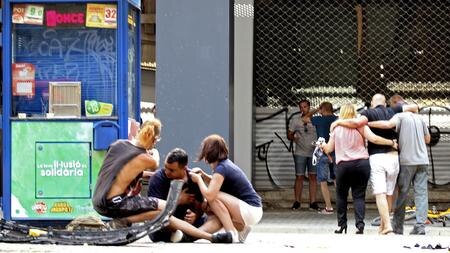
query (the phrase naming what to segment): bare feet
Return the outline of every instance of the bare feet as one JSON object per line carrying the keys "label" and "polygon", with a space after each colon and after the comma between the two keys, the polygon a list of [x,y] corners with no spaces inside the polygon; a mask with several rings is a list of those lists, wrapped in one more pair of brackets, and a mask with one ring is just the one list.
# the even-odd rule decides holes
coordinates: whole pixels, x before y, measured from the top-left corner
{"label": "bare feet", "polygon": [[394,234],[393,229],[385,229],[379,232],[380,235],[385,235]]}

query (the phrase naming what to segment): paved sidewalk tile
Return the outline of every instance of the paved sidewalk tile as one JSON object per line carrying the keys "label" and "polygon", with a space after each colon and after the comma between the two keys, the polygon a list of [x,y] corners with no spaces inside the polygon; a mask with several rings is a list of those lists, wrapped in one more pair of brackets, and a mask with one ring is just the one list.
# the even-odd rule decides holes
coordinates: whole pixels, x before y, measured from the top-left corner
{"label": "paved sidewalk tile", "polygon": [[[293,233],[332,234],[337,227],[336,211],[331,215],[318,214],[318,212],[307,209],[295,210],[295,211],[288,209],[270,209],[264,211],[263,217],[260,223],[254,227],[252,231],[264,233],[264,232],[277,233]],[[366,210],[365,227],[365,234],[378,234],[378,226],[372,226],[371,223],[374,218],[378,217],[378,211],[371,209]],[[436,224],[430,224],[426,226],[427,235],[437,236],[450,235],[450,227],[443,227],[443,223],[438,223]],[[354,225],[355,223],[353,212],[353,209],[349,209],[347,214],[348,216],[348,233],[355,233],[356,229]],[[415,220],[405,221],[405,234],[408,234],[411,229],[412,231]]]}

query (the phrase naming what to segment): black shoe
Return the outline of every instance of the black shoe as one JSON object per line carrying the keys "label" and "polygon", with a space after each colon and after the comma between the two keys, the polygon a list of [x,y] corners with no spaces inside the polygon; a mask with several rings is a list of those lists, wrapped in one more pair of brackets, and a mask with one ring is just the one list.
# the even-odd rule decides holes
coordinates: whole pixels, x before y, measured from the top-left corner
{"label": "black shoe", "polygon": [[300,202],[296,201],[295,201],[292,206],[292,210],[296,210],[300,208]]}
{"label": "black shoe", "polygon": [[187,243],[193,242],[197,240],[197,239],[194,238],[186,234],[183,234],[183,236],[180,242]]}
{"label": "black shoe", "polygon": [[357,228],[356,234],[364,234],[364,228]]}
{"label": "black shoe", "polygon": [[342,234],[344,232],[346,235],[347,233],[347,226],[345,225],[343,226],[339,226],[341,227],[333,232],[337,234]]}
{"label": "black shoe", "polygon": [[425,234],[425,230],[424,228],[420,228],[415,226],[411,232],[408,234],[413,235],[425,235],[426,233]]}
{"label": "black shoe", "polygon": [[309,208],[312,210],[319,211],[320,209],[317,203],[318,202],[312,202],[311,204],[310,202]]}
{"label": "black shoe", "polygon": [[392,222],[393,232],[398,235],[403,235],[403,225],[401,225],[401,226],[396,223],[395,220],[392,220]]}
{"label": "black shoe", "polygon": [[233,242],[232,233],[230,232],[225,232],[221,233],[216,233],[212,235],[211,243],[231,243]]}

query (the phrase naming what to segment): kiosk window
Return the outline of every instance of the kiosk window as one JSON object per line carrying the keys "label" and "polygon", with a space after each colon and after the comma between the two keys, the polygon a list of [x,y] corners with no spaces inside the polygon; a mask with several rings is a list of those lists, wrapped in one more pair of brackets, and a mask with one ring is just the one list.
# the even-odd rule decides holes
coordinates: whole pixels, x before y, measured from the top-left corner
{"label": "kiosk window", "polygon": [[[12,31],[12,52],[13,56],[12,69],[13,82],[12,87],[13,98],[12,115],[16,116],[20,113],[25,113],[29,116],[41,116],[49,112],[49,83],[66,82],[80,83],[81,89],[81,116],[85,116],[85,101],[96,101],[112,105],[112,116],[116,115],[117,94],[117,48],[116,39],[117,29],[113,27],[86,27],[86,17],[89,13],[87,9],[88,4],[43,4],[43,24],[28,24],[14,23]],[[25,81],[20,81],[26,74]]]}

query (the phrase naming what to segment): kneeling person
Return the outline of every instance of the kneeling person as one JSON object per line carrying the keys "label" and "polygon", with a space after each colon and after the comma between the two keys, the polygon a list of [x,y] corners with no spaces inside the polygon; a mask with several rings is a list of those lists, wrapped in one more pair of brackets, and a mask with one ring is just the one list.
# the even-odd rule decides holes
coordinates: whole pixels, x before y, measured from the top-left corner
{"label": "kneeling person", "polygon": [[[93,197],[93,205],[96,211],[100,214],[107,217],[114,218],[112,225],[128,226],[134,223],[154,219],[165,207],[165,201],[152,197],[142,197],[131,190],[139,183],[144,170],[148,169],[154,170],[158,167],[157,162],[148,151],[152,149],[160,138],[161,124],[158,119],[154,119],[145,122],[134,140],[130,141],[126,140],[119,140],[111,144],[107,152],[99,173]],[[231,233],[211,234],[200,230],[188,223],[173,216],[169,218],[169,226],[176,228],[193,237],[205,239],[215,242],[232,242]]]}

